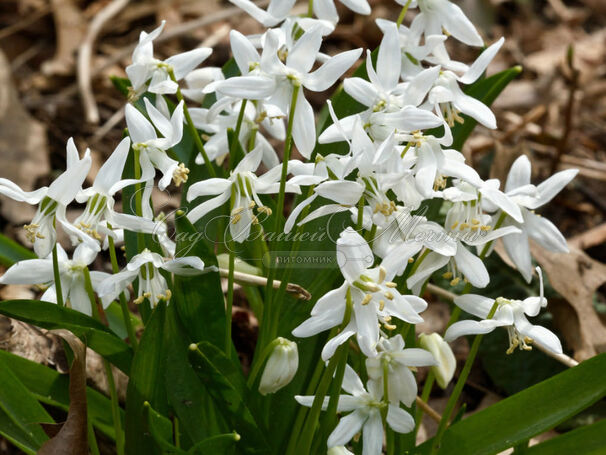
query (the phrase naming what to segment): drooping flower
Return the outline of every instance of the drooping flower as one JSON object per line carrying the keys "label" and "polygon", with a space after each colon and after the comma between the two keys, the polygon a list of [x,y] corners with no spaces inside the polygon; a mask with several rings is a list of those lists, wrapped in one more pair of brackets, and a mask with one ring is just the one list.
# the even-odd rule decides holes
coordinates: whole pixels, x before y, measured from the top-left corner
{"label": "drooping flower", "polygon": [[382,337],[378,344],[378,353],[377,357],[365,359],[369,378],[376,382],[383,383],[385,374],[387,376],[389,403],[397,406],[401,402],[409,408],[417,397],[417,382],[410,368],[415,367],[436,365],[436,361],[431,353],[425,349],[413,348],[404,348],[405,344],[402,336],[399,334],[390,338]]}
{"label": "drooping flower", "polygon": [[141,304],[146,298],[153,308],[160,300],[169,301],[172,295],[165,278],[159,270],[184,276],[193,276],[203,274],[217,268],[205,267],[203,262],[199,257],[191,256],[167,259],[146,249],[134,256],[122,271],[109,276],[100,283],[97,290],[99,296],[105,301],[115,300],[135,278],[138,278],[138,294],[134,301],[137,304]]}
{"label": "drooping flower", "polygon": [[34,250],[41,259],[48,256],[56,243],[55,221],[59,222],[65,230],[78,236],[81,241],[86,242],[91,249],[98,251],[99,247],[94,239],[73,227],[66,219],[66,206],[73,201],[76,195],[81,189],[83,183],[90,169],[91,164],[90,149],[86,150],[83,158],[81,160],[72,137],[67,141],[66,155],[67,165],[65,170],[48,188],[44,187],[32,192],[25,192],[17,185],[7,179],[0,179],[0,193],[14,200],[31,204],[38,204],[38,209],[31,223],[24,226],[29,241],[33,243]]}
{"label": "drooping flower", "polygon": [[133,53],[132,64],[126,67],[126,71],[132,86],[132,97],[137,98],[146,91],[157,94],[173,94],[177,92],[178,84],[171,77],[171,72],[177,82],[181,80],[213,53],[211,48],[199,48],[175,55],[163,61],[155,58],[153,54],[153,42],[161,33],[165,24],[164,20],[161,25],[148,34],[143,30],[140,35],[139,41]]}
{"label": "drooping flower", "polygon": [[[262,146],[257,146],[241,160],[232,172],[228,179],[218,178],[213,178],[197,182],[190,186],[187,195],[187,200],[191,201],[198,197],[212,195],[216,196],[205,201],[192,209],[187,216],[193,224],[208,213],[231,199],[230,233],[234,240],[241,243],[249,237],[252,224],[259,222],[253,211],[256,207],[257,212],[270,216],[271,210],[263,204],[259,198],[258,194],[274,194],[279,192],[281,172],[281,164],[275,167],[259,177],[255,173],[260,164],[263,153]],[[299,194],[301,189],[296,185],[286,183],[284,191]]]}
{"label": "drooping flower", "polygon": [[[447,329],[444,337],[446,341],[451,341],[463,335],[482,334],[491,332],[497,327],[503,327],[507,329],[509,337],[509,347],[506,353],[511,354],[517,347],[521,350],[532,350],[531,344],[535,342],[547,349],[557,354],[562,354],[562,346],[557,336],[552,332],[544,327],[531,324],[525,316],[537,316],[541,308],[546,307],[547,301],[543,295],[543,280],[541,270],[537,267],[540,280],[540,297],[529,297],[523,300],[508,299],[500,297],[495,300],[483,296],[472,294],[467,294],[459,296],[455,299],[454,303],[465,311],[482,319],[481,321],[469,320],[460,321],[453,324]],[[486,319],[494,305],[498,306],[492,319]]]}
{"label": "drooping flower", "polygon": [[431,369],[439,386],[444,390],[452,379],[456,369],[456,359],[452,350],[448,343],[447,344],[439,334],[434,332],[430,334],[419,334],[419,346],[427,351],[431,352],[437,364],[432,366]]}
{"label": "drooping flower", "polygon": [[375,357],[380,336],[379,323],[389,331],[396,327],[390,323],[393,316],[412,325],[423,321],[419,313],[425,310],[427,303],[421,298],[410,295],[402,295],[396,288],[395,283],[388,281],[395,273],[382,267],[373,267],[374,257],[366,241],[350,227],[342,232],[337,242],[337,261],[345,280],[343,285],[321,297],[311,311],[311,317],[294,329],[292,333],[298,337],[308,337],[342,324],[346,313],[350,311],[350,320],[340,333],[328,341],[321,353],[324,360],[330,359],[339,346],[355,335],[361,350],[367,357]]}
{"label": "drooping flower", "polygon": [[[63,302],[70,308],[91,316],[92,312],[91,304],[86,290],[83,269],[89,266],[97,256],[96,252],[83,243],[76,248],[71,261],[61,246],[57,243],[57,252],[59,276],[60,277]],[[54,278],[53,261],[51,255],[43,259],[33,259],[20,261],[10,267],[0,279],[0,284],[36,284],[49,286],[40,299],[48,302],[57,303],[57,290]],[[101,281],[109,275],[103,272],[91,271],[90,276],[93,289],[97,289]],[[104,301],[104,309],[112,301]]]}
{"label": "drooping flower", "polygon": [[[347,394],[340,395],[337,406],[337,412],[351,412],[340,419],[338,424],[329,437],[327,444],[329,449],[347,444],[356,434],[362,431],[363,445],[363,455],[381,455],[383,446],[384,432],[381,414],[382,410],[387,407],[386,422],[393,431],[400,433],[407,433],[413,430],[415,426],[414,420],[410,414],[396,405],[385,402],[383,398],[382,383],[370,380],[365,388],[357,373],[347,364],[345,371],[342,387]],[[315,396],[294,396],[301,405],[311,407]],[[323,402],[323,409],[328,408],[328,396]]]}
{"label": "drooping flower", "polygon": [[515,220],[510,217],[505,218],[504,225],[512,225],[518,228],[521,232],[502,238],[507,253],[527,282],[530,282],[532,274],[532,266],[529,243],[529,239],[533,239],[545,249],[556,252],[565,253],[569,251],[565,238],[552,222],[534,212],[534,210],[543,206],[553,199],[578,173],[578,169],[568,169],[555,174],[537,186],[530,183],[531,171],[531,164],[526,155],[521,155],[513,164],[508,175],[505,187],[506,195],[520,207],[523,220]]}
{"label": "drooping flower", "polygon": [[[160,170],[163,175],[158,184],[159,189],[163,190],[173,181],[178,185],[187,180],[189,171],[183,164],[169,157],[167,151],[180,142],[183,136],[183,102],[179,103],[169,119],[145,98],[144,100],[147,112],[150,118],[151,122],[139,111],[133,105],[127,104],[125,110],[126,120],[133,149],[139,152],[139,158],[142,172],[141,181],[147,181],[152,180],[155,174],[155,169]],[[157,137],[156,128],[160,131],[163,137]]]}

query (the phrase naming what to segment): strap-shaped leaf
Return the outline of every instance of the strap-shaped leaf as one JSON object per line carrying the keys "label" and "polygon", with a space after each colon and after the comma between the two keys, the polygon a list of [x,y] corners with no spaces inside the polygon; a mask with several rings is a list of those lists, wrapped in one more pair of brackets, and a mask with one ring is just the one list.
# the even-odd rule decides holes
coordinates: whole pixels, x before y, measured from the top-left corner
{"label": "strap-shaped leaf", "polygon": [[209,393],[213,396],[219,408],[224,412],[227,421],[243,436],[238,446],[242,454],[262,454],[269,453],[269,446],[259,424],[255,419],[245,398],[250,395],[241,373],[235,369],[234,363],[223,354],[220,350],[210,343],[204,342],[197,345],[190,346],[189,356],[191,364],[203,383],[207,385]]}
{"label": "strap-shaped leaf", "polygon": [[131,347],[108,328],[91,317],[66,307],[60,307],[54,303],[32,300],[10,300],[0,302],[0,314],[32,324],[49,330],[62,328],[70,331],[84,341],[90,347],[128,375],[133,355]]}
{"label": "strap-shaped leaf", "polygon": [[[603,353],[521,392],[505,399],[455,424],[445,432],[439,452],[440,455],[461,454],[487,455],[495,454],[552,428],[606,396],[606,383],[603,379],[603,374],[606,369],[606,353]],[[418,453],[428,453],[432,439],[418,448]]]}
{"label": "strap-shaped leaf", "polygon": [[19,261],[29,259],[33,259],[37,257],[33,252],[25,248],[19,244],[5,236],[0,234],[0,265],[8,267]]}
{"label": "strap-shaped leaf", "polygon": [[[67,411],[69,404],[69,376],[60,374],[53,369],[5,351],[0,350],[0,361],[8,367],[38,401]],[[115,436],[111,412],[111,404],[109,399],[92,388],[87,387],[87,395],[88,413],[93,425],[110,438],[115,439]]]}
{"label": "strap-shaped leaf", "polygon": [[584,426],[539,444],[531,447],[524,452],[525,455],[553,455],[570,454],[599,455],[604,454],[606,447],[606,419],[603,419],[591,425]]}

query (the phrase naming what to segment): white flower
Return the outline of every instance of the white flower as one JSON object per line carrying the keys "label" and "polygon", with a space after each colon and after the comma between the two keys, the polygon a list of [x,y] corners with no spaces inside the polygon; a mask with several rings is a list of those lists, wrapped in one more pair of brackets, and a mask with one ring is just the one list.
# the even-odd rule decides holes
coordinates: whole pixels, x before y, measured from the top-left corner
{"label": "white flower", "polygon": [[[258,222],[257,216],[253,214],[253,209],[268,216],[271,215],[271,209],[263,205],[257,194],[274,194],[279,192],[281,172],[281,165],[276,166],[258,178],[255,173],[261,161],[263,150],[261,146],[257,146],[240,161],[228,179],[218,178],[213,178],[198,182],[190,186],[187,195],[187,200],[191,201],[200,196],[216,195],[216,197],[207,200],[191,210],[187,216],[190,221],[194,223],[211,211],[222,205],[231,198],[231,208],[230,231],[232,238],[239,243],[245,241],[250,235],[251,225]],[[300,194],[300,187],[286,182],[285,191]]]}
{"label": "white flower", "polygon": [[[525,316],[537,316],[541,308],[547,306],[547,301],[543,296],[543,282],[541,270],[537,267],[540,280],[540,297],[529,297],[523,300],[511,300],[500,297],[495,300],[475,294],[467,294],[456,297],[454,303],[466,312],[483,319],[482,321],[468,320],[460,321],[453,324],[447,329],[444,337],[446,341],[451,341],[463,335],[489,333],[497,327],[505,327],[508,332],[510,345],[506,353],[511,354],[517,346],[520,350],[532,350],[531,344],[535,342],[547,349],[557,354],[562,354],[562,346],[556,335],[544,327],[531,324]],[[493,318],[486,319],[496,301],[497,308]]]}
{"label": "white flower", "polygon": [[[314,27],[299,38],[291,49],[284,52],[280,45],[280,33],[275,30],[268,30],[265,35],[265,42],[260,64],[260,75],[249,75],[231,78],[218,83],[214,86],[218,92],[228,96],[258,100],[268,98],[269,102],[276,105],[284,112],[294,112],[292,137],[298,150],[304,157],[309,158],[316,143],[316,133],[313,109],[305,97],[302,88],[317,92],[326,90],[357,60],[361,53],[361,49],[347,51],[330,58],[317,70],[310,72],[313,65],[317,58],[322,41],[321,31],[319,27]],[[290,106],[294,86],[301,87],[296,106]]]}
{"label": "white flower", "polygon": [[[363,443],[362,455],[380,455],[382,451],[384,435],[381,412],[387,406],[387,424],[397,433],[408,433],[414,429],[415,423],[411,415],[396,405],[386,403],[383,399],[382,384],[374,381],[368,381],[366,391],[357,373],[347,364],[343,381],[342,387],[348,394],[340,395],[337,406],[337,412],[349,412],[351,413],[341,418],[337,426],[329,436],[327,444],[329,449],[347,444],[356,434],[362,431]],[[294,396],[301,405],[310,407],[314,401],[314,396]],[[323,409],[327,409],[329,398],[326,397],[323,404]]]}
{"label": "white flower", "polygon": [[460,182],[442,192],[444,198],[455,203],[448,211],[445,222],[445,229],[456,242],[456,253],[450,257],[434,252],[428,254],[412,276],[407,281],[407,285],[417,294],[426,280],[437,270],[449,263],[449,271],[442,276],[451,280],[451,285],[455,286],[463,279],[469,281],[473,286],[481,288],[486,287],[490,280],[489,274],[483,261],[465,247],[463,243],[476,247],[481,247],[494,240],[509,235],[520,233],[515,226],[506,226],[495,230],[491,224],[492,218],[482,212],[481,201],[487,199],[496,206],[514,215],[517,219],[521,219],[519,211],[508,197],[498,190],[498,181],[481,182],[479,189],[465,182]]}
{"label": "white flower", "polygon": [[504,38],[501,38],[484,51],[462,76],[458,76],[450,70],[442,71],[429,95],[429,102],[435,106],[436,111],[443,116],[450,127],[454,126],[456,122],[463,123],[464,119],[458,113],[467,114],[486,127],[492,129],[496,128],[496,118],[490,109],[480,101],[464,93],[459,86],[459,82],[466,85],[474,82],[481,76],[504,42]]}
{"label": "white flower", "polygon": [[[469,20],[458,6],[447,0],[418,0],[418,6],[421,12],[416,16],[411,25],[411,29],[415,30],[418,33],[424,33],[426,37],[433,35],[439,35],[444,30],[458,40],[470,46],[483,46],[483,41],[474,26]],[[400,4],[405,5],[407,0],[395,0]]]}
{"label": "white flower", "polygon": [[[88,315],[92,315],[91,303],[86,290],[83,269],[89,266],[97,256],[97,252],[91,249],[84,243],[78,246],[74,252],[73,259],[69,260],[61,245],[57,244],[58,267],[61,284],[63,300],[68,307]],[[36,284],[49,286],[41,297],[42,301],[57,303],[56,283],[54,281],[53,261],[51,255],[43,259],[35,259],[20,261],[10,267],[0,279],[0,284]],[[101,272],[91,271],[90,276],[93,289],[97,288],[100,283],[109,274]],[[104,301],[104,309],[112,301]]]}
{"label": "white flower", "polygon": [[[266,27],[272,27],[284,21],[289,15],[294,5],[296,0],[270,0],[267,10],[261,9],[250,0],[228,0],[233,4],[241,8]],[[336,24],[339,19],[335,5],[333,0],[313,0],[313,11],[317,18]],[[342,4],[351,10],[359,14],[366,15],[370,14],[371,10],[367,0],[339,0]]]}
{"label": "white flower", "polygon": [[210,84],[219,80],[224,80],[224,75],[221,68],[217,67],[206,67],[191,71],[184,79],[186,84],[186,88],[181,89],[183,96],[201,104],[204,101],[205,95],[204,89]]}
{"label": "white flower", "polygon": [[409,367],[429,366],[437,364],[433,355],[425,349],[413,348],[404,349],[405,344],[402,336],[399,334],[390,338],[381,338],[378,345],[378,357],[365,359],[369,378],[380,383],[383,383],[386,368],[387,370],[388,394],[389,403],[397,405],[401,402],[410,408],[417,395],[417,382]]}
{"label": "white flower", "polygon": [[[163,190],[174,180],[177,185],[187,180],[188,169],[167,155],[167,150],[180,143],[183,135],[183,102],[178,103],[170,120],[155,107],[145,97],[144,101],[151,122],[131,104],[127,104],[125,110],[126,120],[133,149],[140,152],[140,163],[142,172],[141,181],[147,181],[152,180],[155,174],[154,168],[160,170],[163,175],[158,184],[159,189]],[[156,129],[161,133],[163,137],[157,137]]]}
{"label": "white flower", "polygon": [[81,160],[72,138],[67,141],[66,157],[67,161],[66,169],[49,187],[45,187],[32,192],[26,192],[8,179],[0,178],[0,193],[17,201],[33,204],[38,204],[38,209],[31,223],[24,226],[29,241],[33,243],[34,250],[41,259],[49,255],[56,242],[55,220],[59,222],[68,232],[76,234],[82,242],[86,242],[91,249],[98,251],[99,247],[94,239],[73,227],[67,220],[65,215],[67,206],[71,203],[79,191],[90,169],[91,163],[90,150],[86,150],[84,156]]}
{"label": "white flower", "polygon": [[275,346],[268,359],[259,384],[259,392],[263,395],[270,393],[274,393],[290,383],[296,374],[298,367],[298,349],[296,343],[282,337],[278,337],[274,342]]}
{"label": "white flower", "polygon": [[[171,71],[177,81],[181,80],[206,59],[213,51],[209,48],[199,48],[172,56],[164,61],[153,58],[153,40],[159,36],[165,26],[165,20],[161,25],[148,34],[142,30],[139,38],[139,42],[133,53],[132,64],[126,67],[126,72],[132,85],[133,95],[137,97],[146,91],[157,94],[175,94],[179,85],[170,78]],[[149,80],[149,87],[146,86]]]}
{"label": "white flower", "polygon": [[393,316],[408,323],[414,324],[424,321],[418,314],[426,309],[427,303],[419,297],[399,294],[394,283],[387,280],[395,275],[381,266],[372,268],[374,257],[366,241],[350,227],[342,232],[337,242],[337,261],[345,280],[344,284],[339,288],[329,292],[319,299],[311,311],[311,317],[294,329],[292,333],[298,337],[308,337],[337,326],[343,323],[347,308],[348,294],[352,304],[350,320],[342,331],[327,342],[322,352],[322,357],[325,361],[331,357],[339,346],[345,342],[355,334],[361,350],[368,357],[377,356],[377,345],[380,336],[379,323],[389,330],[396,328],[390,322]]}
{"label": "white flower", "polygon": [[419,346],[424,349],[432,353],[434,358],[437,362],[437,364],[431,367],[431,369],[439,386],[444,390],[453,377],[456,369],[456,359],[451,348],[438,333],[432,333],[430,334],[419,334]]}
{"label": "white flower", "polygon": [[148,298],[152,308],[161,300],[169,301],[171,297],[171,292],[164,277],[159,271],[162,270],[182,276],[193,276],[208,272],[214,268],[204,268],[204,264],[200,258],[191,256],[174,258],[169,260],[146,249],[142,252],[134,256],[123,270],[113,275],[109,276],[100,283],[97,290],[99,296],[105,301],[115,300],[135,278],[138,278],[138,295],[134,302],[138,305]]}
{"label": "white flower", "polygon": [[[110,157],[99,170],[92,186],[78,193],[75,199],[80,203],[87,203],[83,213],[74,221],[74,226],[97,240],[101,239],[100,233],[114,235],[112,230],[107,227],[107,223],[111,224],[113,228],[125,228],[131,231],[152,233],[156,224],[140,217],[114,212],[114,194],[127,186],[140,182],[140,180],[132,179],[122,179],[122,173],[130,147],[130,140],[127,136],[118,145]],[[72,241],[76,242],[79,238],[71,232]]]}
{"label": "white flower", "polygon": [[511,168],[506,182],[505,189],[507,196],[518,205],[522,213],[523,221],[506,218],[504,225],[513,225],[522,231],[502,239],[507,253],[525,279],[530,282],[532,274],[529,238],[533,239],[544,248],[554,252],[565,253],[569,252],[566,240],[554,224],[545,218],[535,213],[534,210],[548,203],[576,176],[579,170],[571,169],[558,172],[537,186],[530,184],[531,170],[531,164],[526,156],[522,155],[514,163]]}

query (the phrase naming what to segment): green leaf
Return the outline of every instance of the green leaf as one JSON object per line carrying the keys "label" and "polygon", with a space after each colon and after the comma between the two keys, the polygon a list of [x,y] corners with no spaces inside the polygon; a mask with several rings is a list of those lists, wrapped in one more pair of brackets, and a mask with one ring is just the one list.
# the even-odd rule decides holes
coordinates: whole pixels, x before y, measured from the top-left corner
{"label": "green leaf", "polygon": [[147,430],[147,424],[144,413],[144,403],[149,402],[159,413],[168,414],[168,404],[163,379],[166,362],[165,347],[163,341],[163,332],[166,315],[166,306],[165,302],[160,302],[154,309],[149,319],[132,363],[132,368],[127,391],[125,432],[126,436],[125,449],[127,454],[144,454],[149,455],[159,453],[153,439]]}
{"label": "green leaf", "polygon": [[[603,373],[606,369],[606,353],[603,353],[559,374],[489,407],[451,426],[444,434],[439,454],[443,455],[467,453],[477,455],[495,454],[552,428],[606,396],[606,381],[603,381]],[[429,440],[417,449],[419,453],[428,453],[433,440]]]}
{"label": "green leaf", "polygon": [[226,455],[232,452],[235,448],[237,442],[242,438],[235,432],[231,433],[223,434],[211,437],[197,444],[188,451],[188,454],[202,455],[211,454],[219,454]]}
{"label": "green leaf", "polygon": [[[164,339],[166,354],[166,366],[164,376],[166,392],[170,404],[180,422],[182,430],[194,444],[216,434],[226,431],[223,420],[216,412],[212,398],[194,371],[188,359],[187,348],[193,342],[186,336],[186,331],[178,317],[176,305],[172,302],[167,308],[167,312],[164,330]],[[182,446],[186,448],[186,443],[182,440]],[[204,426],[199,424],[205,422]]]}
{"label": "green leaf", "polygon": [[[175,276],[174,281],[172,304],[176,306],[179,317],[188,335],[192,342],[207,341],[223,348],[225,337],[225,303],[218,272],[210,272],[203,275],[191,277]],[[177,241],[176,256],[196,256],[202,259],[206,266],[217,266],[216,257],[204,240],[201,233],[196,230],[185,216],[177,216],[175,221],[177,230]]]}
{"label": "green leaf", "polygon": [[224,414],[226,419],[238,433],[244,436],[239,444],[240,452],[247,454],[264,454],[269,453],[269,446],[266,439],[250,409],[247,399],[250,395],[242,375],[232,361],[225,356],[223,352],[208,342],[204,342],[197,345],[190,346],[189,355],[190,361],[194,369],[213,397],[217,406]]}
{"label": "green leaf", "polygon": [[[67,411],[69,406],[69,376],[61,374],[50,368],[5,351],[0,350],[0,361],[10,369],[36,399],[45,404]],[[111,403],[109,399],[92,388],[87,387],[87,401],[89,417],[94,426],[109,437],[115,440],[115,435],[111,411]]]}
{"label": "green leaf", "polygon": [[61,307],[54,303],[31,300],[9,300],[0,302],[0,314],[32,324],[49,330],[63,328],[68,330],[85,341],[87,345],[127,374],[129,373],[133,354],[131,347],[108,328],[94,319],[84,314],[66,307]]}
{"label": "green leaf", "polygon": [[[29,442],[28,448],[32,447],[39,448],[48,438],[39,423],[54,423],[52,418],[6,364],[0,359],[0,408],[5,415],[6,419],[2,419],[4,425],[0,425],[0,433],[10,439],[14,439],[16,443]],[[8,420],[13,423],[7,425]]]}
{"label": "green leaf", "polygon": [[605,453],[606,441],[605,437],[606,431],[606,418],[600,421],[591,425],[585,426],[551,439],[527,449],[524,453],[526,455],[551,455],[572,454],[595,455],[601,455]]}
{"label": "green leaf", "polygon": [[148,402],[144,402],[144,412],[148,426],[149,432],[156,443],[161,449],[163,454],[183,454],[185,452],[178,448],[173,443],[173,427],[172,423],[169,419],[155,411]]}
{"label": "green leaf", "polygon": [[0,408],[0,434],[25,453],[35,455],[40,447],[40,444],[33,440],[29,434],[23,430]]}
{"label": "green leaf", "polygon": [[5,236],[0,234],[0,266],[9,267],[18,261],[37,258],[37,256],[31,251]]}

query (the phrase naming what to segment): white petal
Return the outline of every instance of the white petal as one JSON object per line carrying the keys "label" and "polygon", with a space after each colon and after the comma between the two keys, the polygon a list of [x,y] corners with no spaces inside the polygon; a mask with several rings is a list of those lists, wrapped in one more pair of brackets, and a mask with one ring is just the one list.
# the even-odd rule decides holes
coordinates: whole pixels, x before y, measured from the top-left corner
{"label": "white petal", "polygon": [[400,74],[401,55],[398,31],[395,24],[384,29],[384,35],[379,48],[376,66],[376,71],[384,91],[389,91],[395,88],[399,80]]}
{"label": "white petal", "polygon": [[[106,194],[111,195],[115,184],[121,180],[123,170],[130,148],[130,137],[125,137],[118,145],[110,157],[105,162],[98,172],[94,182],[93,187],[101,189]],[[134,179],[131,183],[135,183]],[[117,188],[116,191],[121,188]]]}
{"label": "white petal", "polygon": [[504,237],[502,239],[506,252],[526,281],[530,283],[532,276],[532,268],[527,232],[523,229],[522,232],[515,234],[511,234]]}
{"label": "white petal", "polygon": [[409,413],[398,407],[390,404],[388,408],[387,422],[391,428],[395,431],[399,433],[409,433],[414,429],[415,425],[414,419],[412,417]]}
{"label": "white petal", "polygon": [[568,170],[561,171],[555,174],[537,186],[538,195],[539,195],[537,203],[533,206],[529,206],[528,208],[533,209],[543,205],[550,201],[577,175],[578,171],[577,169],[566,169]]}
{"label": "white petal", "polygon": [[525,211],[524,216],[524,220],[526,224],[528,235],[546,249],[554,252],[565,253],[569,251],[566,240],[562,234],[552,222],[541,216],[535,214],[529,211]]}
{"label": "white petal", "polygon": [[326,90],[334,84],[340,76],[342,76],[355,62],[360,56],[362,51],[360,48],[348,51],[342,52],[332,57],[319,68],[306,77],[304,83],[305,88],[314,91],[322,91]]}
{"label": "white petal", "polygon": [[530,184],[531,170],[531,165],[530,161],[526,155],[522,155],[516,159],[512,165],[508,174],[505,187],[505,191],[508,192],[520,187]]}
{"label": "white petal", "polygon": [[369,417],[363,427],[363,448],[362,455],[380,455],[382,451],[383,441],[383,426],[380,413],[376,409]]}
{"label": "white petal", "polygon": [[48,259],[31,259],[17,262],[8,269],[0,279],[0,284],[41,284],[53,281],[53,267],[52,262]]}
{"label": "white petal", "polygon": [[408,288],[412,290],[414,294],[418,294],[424,282],[436,271],[446,265],[449,261],[450,257],[441,255],[433,252],[430,252],[425,258],[414,274],[408,278],[407,283]]}
{"label": "white petal", "polygon": [[476,81],[482,74],[493,59],[503,44],[505,39],[502,37],[482,52],[482,53],[459,80],[462,84],[470,84]]}
{"label": "white petal", "polygon": [[211,55],[212,49],[204,47],[201,47],[169,57],[165,62],[166,63],[173,66],[175,79],[178,81],[182,79]]}
{"label": "white petal", "polygon": [[313,5],[313,11],[315,15],[318,19],[326,20],[332,23],[337,23],[339,19],[336,8],[335,7],[334,0],[314,0]]}
{"label": "white petal", "polygon": [[355,231],[350,226],[346,230],[341,233],[337,243],[337,261],[344,277],[351,283],[359,279],[360,274],[370,267],[374,261],[374,257],[368,243]]}
{"label": "white petal", "polygon": [[316,27],[305,33],[297,40],[295,44],[289,52],[286,61],[286,65],[304,74],[308,73],[312,67],[315,61],[322,42],[322,36],[318,28]]}
{"label": "white petal", "polygon": [[351,78],[346,78],[343,83],[344,91],[357,101],[366,106],[372,107],[378,95],[376,88],[369,82],[359,77],[353,77]]}
{"label": "white petal", "polygon": [[481,194],[498,207],[518,222],[523,222],[522,214],[518,205],[514,202],[505,194],[497,189],[489,188],[485,186],[481,189]]}
{"label": "white petal", "polygon": [[190,202],[196,198],[202,196],[215,195],[226,192],[232,186],[232,182],[229,180],[221,178],[210,178],[194,183],[189,187],[187,195],[187,201]]}
{"label": "white petal", "polygon": [[[358,433],[367,419],[366,414],[359,410],[357,410],[346,416],[341,418],[338,424],[329,437],[327,444],[328,448],[345,445]],[[380,416],[379,421],[380,423]]]}
{"label": "white petal", "polygon": [[352,336],[357,332],[351,328],[354,325],[349,325],[326,343],[321,353],[321,357],[323,361],[327,361],[332,358],[332,357],[338,348],[340,346],[344,343]]}
{"label": "white petal", "polygon": [[491,309],[494,304],[494,300],[480,295],[472,294],[464,294],[466,295],[461,295],[455,298],[454,303],[466,312],[481,318],[485,319],[488,315]]}
{"label": "white petal", "polygon": [[306,158],[310,157],[316,142],[316,134],[314,114],[313,109],[309,103],[305,98],[301,89],[299,95],[298,93],[296,108],[294,114],[292,134],[294,142],[299,152]]}
{"label": "white petal", "polygon": [[482,288],[487,286],[490,280],[487,270],[482,260],[469,251],[460,243],[457,252],[454,258],[457,266],[466,279],[475,287]]}
{"label": "white petal", "polygon": [[208,200],[190,210],[186,217],[193,223],[197,222],[201,218],[211,211],[222,205],[224,203],[230,198],[230,192],[224,192],[216,197]]}
{"label": "white petal", "polygon": [[130,104],[127,104],[125,108],[125,113],[126,121],[130,136],[134,144],[140,143],[144,143],[157,137],[155,130],[152,124],[147,120],[143,114]]}
{"label": "white petal", "polygon": [[[232,52],[237,65],[242,75],[246,75],[250,70],[250,65],[256,63],[260,62],[260,57],[257,51],[250,41],[242,34],[235,30],[230,30],[230,40]],[[274,1],[273,3],[278,3]]]}
{"label": "white petal", "polygon": [[207,271],[204,266],[204,262],[199,257],[191,256],[179,257],[164,263],[161,268],[175,274],[185,276],[191,276],[198,275]]}
{"label": "white petal", "polygon": [[461,8],[453,3],[447,1],[440,4],[440,5],[444,10],[440,15],[447,32],[463,43],[473,46],[483,46],[483,41],[471,21],[466,17]]}
{"label": "white petal", "polygon": [[273,94],[276,89],[276,85],[274,80],[263,76],[253,76],[249,75],[247,76],[233,77],[216,83],[215,87],[218,92],[224,95],[237,98],[259,100],[266,98]]}
{"label": "white petal", "polygon": [[473,320],[465,320],[456,322],[447,328],[444,338],[448,343],[462,336],[467,335],[485,334],[491,332],[500,325],[498,321],[492,320],[475,321]]}
{"label": "white petal", "polygon": [[364,190],[364,186],[356,182],[343,180],[345,181],[330,181],[324,182],[317,186],[314,190],[317,194],[340,204],[352,206],[357,204]]}

